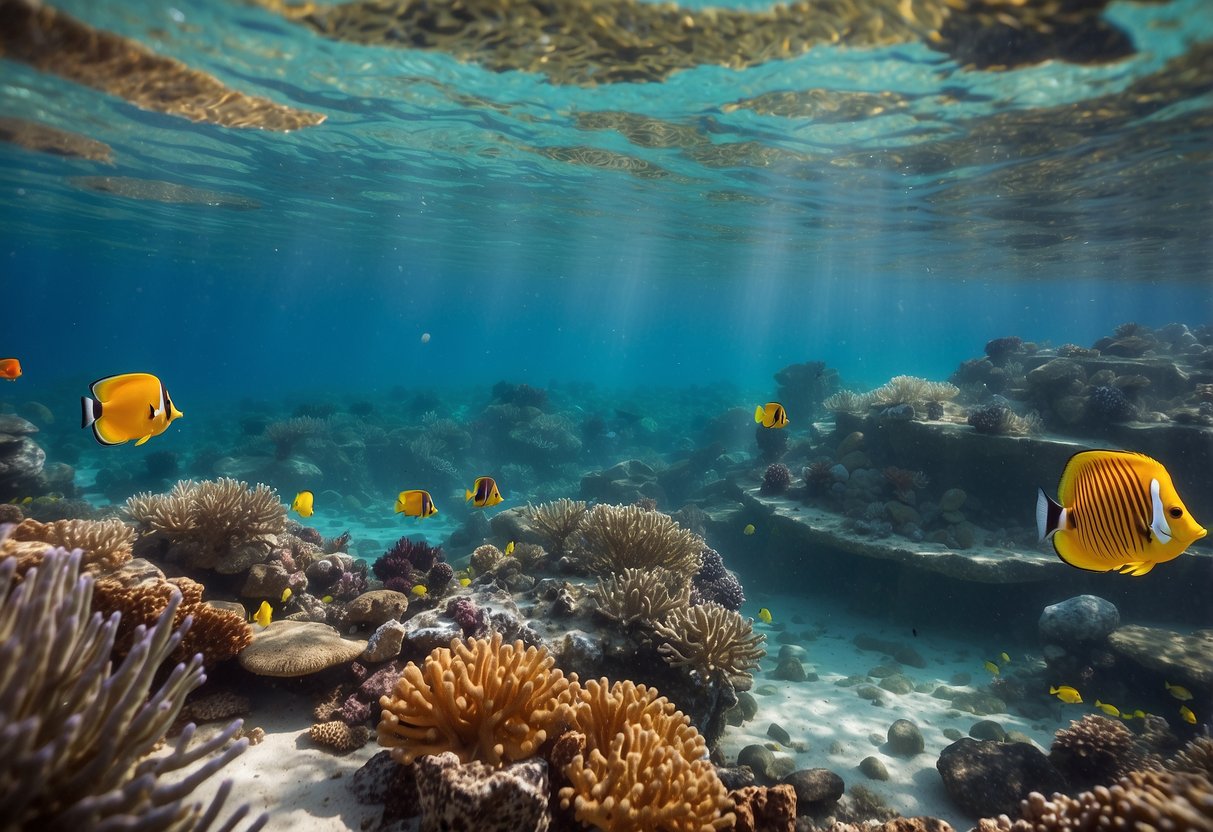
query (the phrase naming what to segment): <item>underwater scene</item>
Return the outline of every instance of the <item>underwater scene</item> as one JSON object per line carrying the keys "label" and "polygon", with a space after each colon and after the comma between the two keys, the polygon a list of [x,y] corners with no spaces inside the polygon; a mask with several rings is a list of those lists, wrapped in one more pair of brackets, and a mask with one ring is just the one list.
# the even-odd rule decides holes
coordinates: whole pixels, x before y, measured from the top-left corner
{"label": "underwater scene", "polygon": [[1098,830],[1213,830],[1213,201],[1213,6],[1206,0],[134,0],[0,0],[0,831],[605,832],[1044,832]]}

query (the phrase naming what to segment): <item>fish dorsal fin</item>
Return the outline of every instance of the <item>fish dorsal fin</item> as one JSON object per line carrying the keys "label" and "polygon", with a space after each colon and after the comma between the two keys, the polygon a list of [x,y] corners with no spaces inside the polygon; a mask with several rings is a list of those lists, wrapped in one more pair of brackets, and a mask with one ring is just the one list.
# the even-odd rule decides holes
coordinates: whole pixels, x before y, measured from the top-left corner
{"label": "fish dorsal fin", "polygon": [[1161,544],[1169,544],[1172,538],[1172,533],[1166,519],[1165,509],[1162,504],[1159,479],[1155,478],[1150,480],[1151,513],[1152,511],[1151,528]]}

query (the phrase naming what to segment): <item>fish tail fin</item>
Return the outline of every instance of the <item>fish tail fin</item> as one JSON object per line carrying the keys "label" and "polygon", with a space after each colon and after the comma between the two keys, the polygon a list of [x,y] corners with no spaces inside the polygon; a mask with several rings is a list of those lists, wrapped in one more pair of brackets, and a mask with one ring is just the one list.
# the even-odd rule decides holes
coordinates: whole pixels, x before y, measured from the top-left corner
{"label": "fish tail fin", "polygon": [[102,414],[102,406],[101,402],[86,396],[81,396],[82,418],[82,428],[89,428]]}
{"label": "fish tail fin", "polygon": [[471,500],[473,496],[473,493],[469,490],[465,489],[465,502]]}
{"label": "fish tail fin", "polygon": [[1039,541],[1043,541],[1060,529],[1065,528],[1066,516],[1066,511],[1060,504],[1048,497],[1042,489],[1038,489],[1038,495],[1036,509],[1036,518]]}
{"label": "fish tail fin", "polygon": [[758,406],[755,411],[755,415],[754,418],[755,422],[761,424],[764,419],[764,409],[762,406]]}
{"label": "fish tail fin", "polygon": [[1058,693],[1060,689],[1054,686],[1051,686],[1049,690],[1050,695],[1054,695]]}

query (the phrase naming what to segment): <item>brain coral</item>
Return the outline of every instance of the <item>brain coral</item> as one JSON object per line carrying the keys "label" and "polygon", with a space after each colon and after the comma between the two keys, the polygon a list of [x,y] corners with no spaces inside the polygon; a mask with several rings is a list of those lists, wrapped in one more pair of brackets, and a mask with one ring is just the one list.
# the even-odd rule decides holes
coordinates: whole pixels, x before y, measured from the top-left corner
{"label": "brain coral", "polygon": [[498,632],[489,639],[453,640],[450,648],[438,648],[431,652],[420,667],[410,661],[402,673],[393,693],[380,699],[383,710],[378,729],[378,742],[390,749],[394,760],[408,765],[421,755],[453,752],[463,762],[475,760],[495,765],[532,757],[551,732],[563,706],[571,699],[570,682],[560,670],[553,670],[554,659],[545,650],[524,646],[521,641],[504,645]]}

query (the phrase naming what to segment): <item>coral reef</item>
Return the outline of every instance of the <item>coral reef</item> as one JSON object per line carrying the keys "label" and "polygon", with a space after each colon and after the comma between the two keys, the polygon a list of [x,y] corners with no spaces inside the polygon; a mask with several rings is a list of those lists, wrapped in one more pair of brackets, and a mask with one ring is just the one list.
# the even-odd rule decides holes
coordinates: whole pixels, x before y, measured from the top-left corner
{"label": "coral reef", "polygon": [[789,365],[774,374],[774,379],[778,385],[777,398],[790,412],[807,421],[821,404],[822,400],[838,389],[839,381],[837,371],[830,368],[822,361],[811,361],[805,363]]}
{"label": "coral reef", "polygon": [[1073,797],[1055,793],[1050,799],[1035,791],[1022,803],[1022,819],[1014,821],[1003,818],[993,822],[983,822],[982,831],[1005,830],[1012,832],[1059,832],[1095,829],[1186,830],[1190,832],[1210,832],[1213,828],[1213,782],[1199,774],[1152,770],[1131,772],[1110,786],[1100,786]]}
{"label": "coral reef", "polygon": [[1205,733],[1194,738],[1170,759],[1166,761],[1166,768],[1175,771],[1202,774],[1213,781],[1213,738],[1206,729]]}
{"label": "coral reef", "polygon": [[1088,395],[1087,406],[1088,412],[1092,420],[1096,422],[1121,422],[1133,419],[1136,414],[1135,408],[1123,390],[1118,387],[1101,385],[1093,387]]}
{"label": "coral reef", "polygon": [[491,572],[504,560],[505,556],[503,552],[492,544],[484,544],[475,549],[469,559],[469,563],[476,574],[485,574]]}
{"label": "coral reef", "polygon": [[364,725],[351,726],[340,720],[313,724],[309,731],[309,737],[315,743],[330,749],[340,754],[348,753],[364,746],[371,738],[371,730]]}
{"label": "coral reef", "polygon": [[198,483],[191,480],[179,481],[167,495],[144,493],[134,495],[126,503],[125,510],[145,531],[160,534],[168,543],[168,554],[196,568],[214,569],[224,574],[236,574],[247,570],[252,564],[265,561],[286,527],[286,510],[273,489],[261,484],[251,488],[244,482],[228,478]]}
{"label": "coral reef", "polygon": [[701,553],[701,567],[693,577],[691,585],[691,604],[715,603],[731,610],[739,610],[745,601],[744,591],[736,576],[725,567],[722,556],[716,550],[705,545]]}
{"label": "coral reef", "polygon": [[434,649],[420,667],[411,662],[406,666],[392,694],[379,700],[384,712],[378,727],[378,743],[390,749],[396,762],[411,763],[419,756],[451,751],[464,763],[474,759],[493,765],[522,760],[534,755],[556,722],[561,705],[570,697],[570,683],[561,671],[553,669],[554,660],[545,650],[524,646],[521,641],[504,645],[498,632],[489,639],[454,640],[449,648]]}
{"label": "coral reef", "polygon": [[94,572],[116,569],[131,559],[134,530],[119,520],[61,520],[44,524],[32,519],[25,519],[11,529],[8,540],[14,543],[31,543],[46,544],[39,546],[14,546],[0,547],[0,554],[19,554],[18,575],[37,564],[48,547],[61,547],[68,550],[79,549],[83,552],[82,565],[87,571]]}
{"label": "coral reef", "polygon": [[1011,436],[1026,436],[1040,432],[1042,426],[1039,418],[1034,412],[1022,417],[1005,404],[994,402],[974,409],[968,414],[967,423],[979,433],[990,435]]}
{"label": "coral reef", "polygon": [[420,832],[446,832],[450,830],[476,830],[480,832],[546,832],[550,824],[548,770],[545,760],[536,759],[510,764],[500,769],[475,761],[461,763],[453,753],[446,752],[420,758],[415,765],[421,812]]}
{"label": "coral reef", "polygon": [[594,574],[603,575],[622,571],[627,568],[648,568],[663,567],[678,574],[692,575],[700,568],[703,543],[699,537],[681,527],[666,514],[633,506],[604,505],[596,506],[586,514],[582,527],[585,551],[580,559],[581,564]]}
{"label": "coral reef", "polygon": [[761,488],[762,494],[781,494],[787,491],[791,483],[792,476],[788,467],[781,463],[775,463],[768,466],[764,473]]}
{"label": "coral reef", "polygon": [[841,390],[825,399],[822,404],[825,409],[833,413],[845,413],[859,415],[866,413],[874,401],[870,394],[856,392],[849,390]]}
{"label": "coral reef", "polygon": [[441,547],[433,547],[424,541],[417,541],[403,536],[386,552],[377,559],[372,566],[372,571],[388,588],[401,592],[408,593],[414,584],[426,582],[429,571],[438,563],[445,561]]}
{"label": "coral reef", "polygon": [[367,641],[343,638],[337,630],[326,624],[308,621],[280,620],[273,623],[256,633],[253,642],[239,654],[239,663],[247,670],[258,675],[285,678],[304,676],[355,660],[366,650]]}
{"label": "coral reef", "polygon": [[[186,696],[206,679],[196,659],[176,666],[157,688],[152,689],[159,666],[177,647],[180,637],[171,627],[181,597],[177,594],[151,628],[137,631],[138,646],[118,665],[109,660],[118,620],[90,612],[91,577],[80,575],[81,556],[56,548],[18,585],[14,585],[15,560],[0,562],[0,816],[14,829],[69,829],[136,828],[142,830],[203,830],[211,826],[228,795],[231,784],[223,785],[209,807],[188,802],[190,790],[246,750],[247,741],[228,743],[241,726],[236,721],[214,737],[190,749],[194,728],[189,725],[167,755],[146,756],[162,739],[182,707]],[[236,810],[223,828],[233,829],[247,812],[247,805]],[[160,777],[192,768],[186,779],[162,784]],[[250,832],[265,824],[263,815],[247,826]]]}
{"label": "coral reef", "polygon": [[290,458],[299,445],[310,439],[325,435],[329,429],[328,423],[323,419],[301,416],[287,420],[269,423],[264,430],[264,438],[274,446],[275,459],[282,461]]}
{"label": "coral reef", "polygon": [[481,635],[487,627],[487,619],[483,610],[479,609],[471,598],[464,596],[451,599],[445,611],[460,628],[465,638]]}
{"label": "coral reef", "polygon": [[596,586],[590,594],[597,604],[597,610],[609,618],[626,626],[651,624],[661,620],[674,610],[688,606],[690,602],[690,589],[684,577],[659,567],[651,570],[629,568],[620,573],[611,575],[605,579],[599,578]]}
{"label": "coral reef", "polygon": [[547,549],[557,558],[570,553],[568,545],[571,537],[577,532],[588,509],[587,503],[563,498],[535,506],[528,505],[526,512],[530,523],[544,539]]}
{"label": "coral reef", "polygon": [[708,603],[675,610],[656,626],[656,632],[666,642],[659,646],[659,651],[671,666],[688,667],[696,671],[706,680],[723,675],[730,679],[738,677],[748,678],[766,652],[760,645],[766,640],[764,635],[754,633],[751,621],[720,605]]}
{"label": "coral reef", "polygon": [[1143,757],[1136,749],[1134,735],[1120,722],[1101,715],[1088,714],[1078,721],[1072,721],[1069,727],[1057,731],[1049,753],[1049,761],[1065,776],[1072,787],[1082,789],[1108,784],[1142,765]]}

